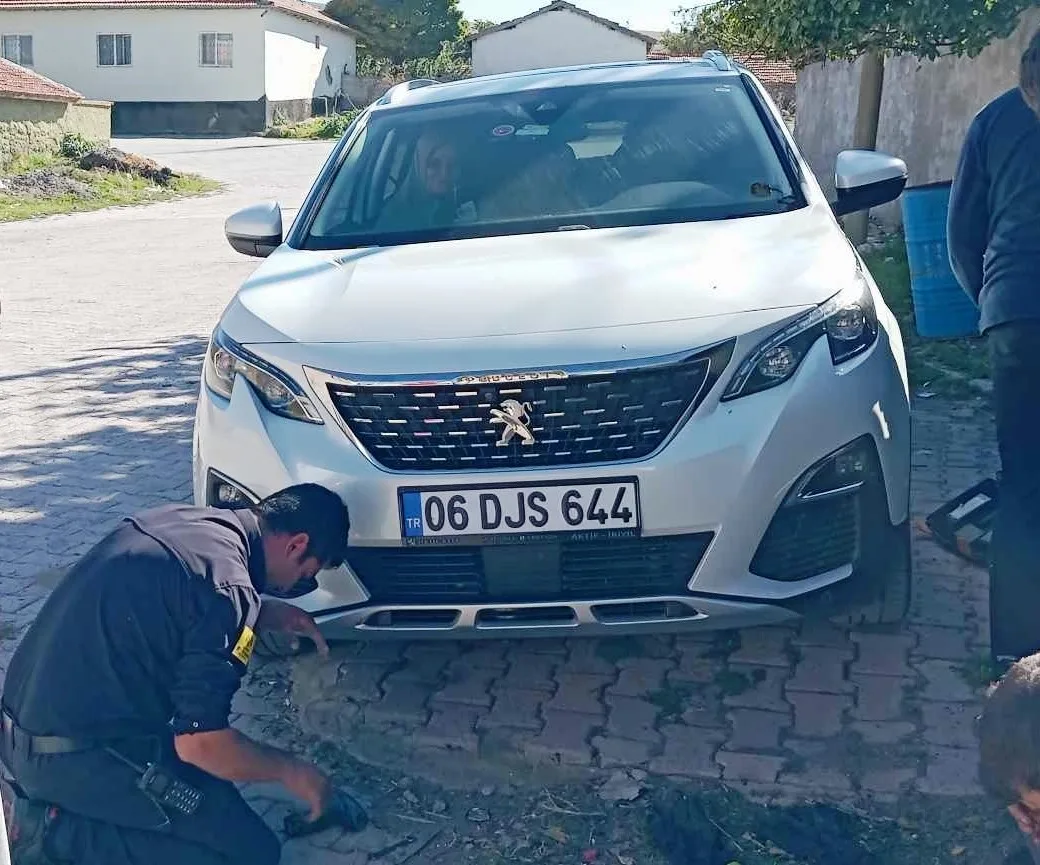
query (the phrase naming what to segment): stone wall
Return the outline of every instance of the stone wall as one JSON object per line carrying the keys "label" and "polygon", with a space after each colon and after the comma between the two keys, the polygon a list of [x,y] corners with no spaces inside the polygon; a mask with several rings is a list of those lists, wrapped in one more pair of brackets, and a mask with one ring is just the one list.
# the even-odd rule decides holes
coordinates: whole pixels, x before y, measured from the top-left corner
{"label": "stone wall", "polygon": [[[898,57],[887,61],[877,148],[905,159],[910,171],[910,186],[952,180],[965,133],[976,113],[994,97],[1016,85],[1021,55],[1040,24],[1040,10],[1029,10],[1014,35],[993,44],[977,58],[943,58],[936,61],[920,61],[912,57]],[[830,195],[833,191],[834,162],[839,151],[852,145],[859,88],[859,63],[830,63],[814,65],[800,71],[798,79],[796,136],[801,149]],[[890,225],[902,222],[899,202],[874,210],[872,214]]]}
{"label": "stone wall", "polygon": [[33,152],[49,152],[57,149],[66,132],[78,133],[91,140],[109,142],[111,135],[111,103],[85,100],[71,104],[59,102],[4,98],[0,97],[0,165],[17,155]]}

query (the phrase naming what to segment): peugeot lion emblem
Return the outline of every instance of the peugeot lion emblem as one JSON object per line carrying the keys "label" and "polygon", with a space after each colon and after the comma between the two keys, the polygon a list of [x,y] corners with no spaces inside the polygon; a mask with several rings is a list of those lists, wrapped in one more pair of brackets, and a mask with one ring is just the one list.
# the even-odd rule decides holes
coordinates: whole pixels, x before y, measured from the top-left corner
{"label": "peugeot lion emblem", "polygon": [[491,424],[500,424],[504,426],[501,437],[497,443],[498,447],[505,447],[518,435],[521,439],[523,445],[533,445],[536,440],[530,428],[531,423],[530,414],[532,407],[530,403],[521,403],[516,400],[509,399],[504,401],[499,408],[491,410]]}

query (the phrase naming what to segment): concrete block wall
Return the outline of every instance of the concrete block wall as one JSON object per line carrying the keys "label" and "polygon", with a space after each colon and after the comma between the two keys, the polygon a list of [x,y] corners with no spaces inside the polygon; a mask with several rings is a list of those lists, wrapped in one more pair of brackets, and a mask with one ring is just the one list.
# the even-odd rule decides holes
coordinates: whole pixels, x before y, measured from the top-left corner
{"label": "concrete block wall", "polygon": [[58,102],[23,99],[0,98],[0,166],[18,155],[36,152],[52,152],[57,150],[63,136],[68,132],[78,133],[89,139],[109,143],[111,136],[111,103],[85,100],[70,104]]}
{"label": "concrete block wall", "polygon": [[[1021,54],[1040,25],[1040,8],[1025,12],[1019,27],[1010,38],[993,43],[978,58],[944,58],[934,61],[920,61],[912,57],[898,57],[887,60],[877,148],[907,160],[911,186],[953,179],[965,132],[978,111],[992,99],[1017,84]],[[829,194],[833,192],[834,165],[838,152],[851,146],[859,91],[859,63],[836,63],[816,64],[800,71],[798,79],[796,137],[800,147]],[[874,216],[891,225],[902,223],[899,202],[871,211]]]}

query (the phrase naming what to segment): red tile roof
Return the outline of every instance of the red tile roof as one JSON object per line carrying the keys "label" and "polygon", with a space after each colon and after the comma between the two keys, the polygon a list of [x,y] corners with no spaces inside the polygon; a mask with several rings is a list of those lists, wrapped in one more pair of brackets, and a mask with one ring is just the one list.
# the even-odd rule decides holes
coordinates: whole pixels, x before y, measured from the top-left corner
{"label": "red tile roof", "polygon": [[72,89],[7,60],[0,59],[0,98],[14,98],[71,103],[81,100],[83,96]]}
{"label": "red tile roof", "polygon": [[[732,61],[743,66],[760,80],[764,86],[772,86],[793,85],[797,83],[797,71],[789,62],[769,60],[760,55],[729,55]],[[652,60],[669,60],[698,59],[692,55],[671,55],[663,51],[652,51],[648,58]]]}
{"label": "red tile roof", "polygon": [[356,31],[324,14],[320,9],[302,0],[0,0],[0,10],[23,10],[27,11],[46,10],[109,9],[224,9],[249,8],[274,8],[287,14],[328,27],[357,35]]}

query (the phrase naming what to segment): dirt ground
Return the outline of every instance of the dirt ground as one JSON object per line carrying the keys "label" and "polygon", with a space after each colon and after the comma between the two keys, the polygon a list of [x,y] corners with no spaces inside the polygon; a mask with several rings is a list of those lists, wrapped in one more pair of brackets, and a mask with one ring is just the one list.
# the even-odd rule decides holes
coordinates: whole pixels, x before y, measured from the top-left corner
{"label": "dirt ground", "polygon": [[397,772],[358,761],[342,745],[303,733],[291,695],[290,667],[286,661],[265,660],[250,674],[252,683],[262,682],[270,703],[282,707],[281,714],[264,719],[261,728],[249,731],[312,758],[368,806],[373,823],[360,834],[338,834],[326,839],[332,850],[362,854],[358,862],[427,865],[434,863],[544,863],[548,865],[896,865],[1002,865],[1011,854],[1025,855],[1025,848],[1011,823],[996,805],[983,799],[916,796],[905,798],[897,806],[857,811],[808,801],[763,801],[738,789],[707,783],[676,784],[633,769],[606,773],[490,773],[454,771],[450,763],[419,762]]}

